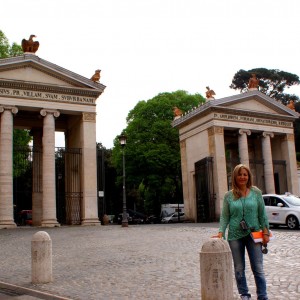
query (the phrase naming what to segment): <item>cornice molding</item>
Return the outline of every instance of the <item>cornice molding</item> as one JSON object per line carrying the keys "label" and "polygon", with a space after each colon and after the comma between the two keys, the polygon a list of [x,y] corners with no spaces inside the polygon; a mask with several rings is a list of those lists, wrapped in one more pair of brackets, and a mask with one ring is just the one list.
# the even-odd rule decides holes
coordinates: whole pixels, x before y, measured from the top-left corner
{"label": "cornice molding", "polygon": [[83,88],[71,87],[65,87],[53,85],[41,84],[32,82],[28,82],[13,80],[0,79],[0,87],[3,88],[19,89],[26,90],[35,91],[46,92],[59,93],[72,95],[76,95],[93,97],[97,98],[102,92],[102,91]]}

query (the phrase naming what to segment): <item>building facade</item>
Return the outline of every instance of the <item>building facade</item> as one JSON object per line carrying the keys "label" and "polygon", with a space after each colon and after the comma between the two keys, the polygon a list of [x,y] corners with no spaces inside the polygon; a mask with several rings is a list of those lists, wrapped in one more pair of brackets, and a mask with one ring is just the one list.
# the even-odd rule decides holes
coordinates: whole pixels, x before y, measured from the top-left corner
{"label": "building facade", "polygon": [[13,183],[13,129],[29,129],[33,138],[33,149],[41,150],[33,153],[32,164],[33,171],[32,176],[32,221],[35,226],[51,227],[60,225],[57,221],[55,166],[55,132],[64,132],[66,149],[80,149],[81,157],[80,161],[68,165],[67,158],[64,172],[65,176],[65,189],[67,208],[66,214],[70,224],[74,218],[74,211],[79,212],[81,225],[95,225],[99,224],[97,205],[96,133],[96,101],[106,87],[100,83],[93,81],[40,58],[33,53],[26,53],[22,56],[0,59],[0,228],[10,228],[16,226],[14,218]]}
{"label": "building facade", "polygon": [[179,131],[183,188],[185,211],[187,218],[196,222],[218,221],[223,204],[223,197],[226,191],[231,189],[231,173],[238,162],[249,166],[254,176],[254,184],[260,188],[263,193],[280,193],[290,192],[299,196],[299,191],[293,122],[298,118],[299,114],[257,90],[253,90],[246,93],[220,99],[211,100],[174,120],[173,124]]}

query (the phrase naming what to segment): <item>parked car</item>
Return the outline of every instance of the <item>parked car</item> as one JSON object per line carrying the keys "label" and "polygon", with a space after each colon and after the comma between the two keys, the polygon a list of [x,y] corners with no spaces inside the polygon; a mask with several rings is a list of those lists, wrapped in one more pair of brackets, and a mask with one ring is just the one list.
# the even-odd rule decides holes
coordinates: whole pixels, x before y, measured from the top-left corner
{"label": "parked car", "polygon": [[146,215],[140,212],[129,209],[128,210],[129,213],[132,218],[132,222],[135,224],[142,224],[146,223],[147,217]]}
{"label": "parked car", "polygon": [[161,223],[161,219],[157,216],[153,215],[151,215],[147,217],[146,223],[151,224],[157,224]]}
{"label": "parked car", "polygon": [[32,210],[24,210],[20,211],[17,215],[17,225],[23,226],[28,225],[32,225]]}
{"label": "parked car", "polygon": [[296,196],[289,193],[283,195],[271,194],[264,194],[263,197],[265,204],[267,215],[268,215],[269,223],[275,226],[282,225],[286,225],[290,229],[298,229],[300,221],[300,198]]}
{"label": "parked car", "polygon": [[[171,214],[166,217],[162,218],[161,222],[164,223],[169,223],[178,222],[178,213],[176,212]],[[181,212],[179,214],[179,222],[181,222],[185,221],[185,214]]]}

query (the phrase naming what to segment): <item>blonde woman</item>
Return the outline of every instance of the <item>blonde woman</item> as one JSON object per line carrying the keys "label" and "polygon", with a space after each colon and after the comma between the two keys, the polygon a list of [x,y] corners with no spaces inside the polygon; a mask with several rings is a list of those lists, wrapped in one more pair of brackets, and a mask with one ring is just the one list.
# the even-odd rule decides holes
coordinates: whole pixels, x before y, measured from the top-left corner
{"label": "blonde woman", "polygon": [[269,225],[262,196],[262,192],[256,187],[251,184],[253,183],[251,171],[246,165],[240,164],[235,167],[233,172],[232,189],[225,194],[224,199],[222,212],[220,220],[220,224],[218,238],[225,238],[225,231],[228,226],[228,240],[231,250],[234,264],[234,268],[237,287],[242,299],[245,300],[251,299],[245,274],[245,249],[247,251],[256,285],[257,300],[268,300],[265,277],[263,267],[263,260],[262,247],[261,243],[255,243],[250,235],[251,231],[263,230],[263,244],[269,243]]}

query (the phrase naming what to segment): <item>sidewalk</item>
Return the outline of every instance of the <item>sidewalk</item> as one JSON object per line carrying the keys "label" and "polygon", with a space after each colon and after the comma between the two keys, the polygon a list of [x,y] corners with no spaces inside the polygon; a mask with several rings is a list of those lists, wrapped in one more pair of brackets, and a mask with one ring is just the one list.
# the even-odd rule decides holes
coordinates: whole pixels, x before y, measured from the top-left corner
{"label": "sidewalk", "polygon": [[[192,300],[201,298],[199,254],[203,243],[217,232],[218,223],[208,224],[178,224],[134,225],[124,228],[119,225],[97,226],[86,227],[78,226],[54,228],[33,228],[29,227],[6,230],[0,230],[0,258],[1,264],[0,281],[36,291],[76,300],[129,299],[187,299]],[[269,254],[265,255],[265,269],[270,300],[278,299],[300,300],[300,231],[290,231],[282,229],[273,230],[276,236],[269,246]],[[47,231],[52,240],[53,252],[53,282],[46,284],[31,284],[31,237],[38,231]],[[255,300],[255,284],[248,265],[248,282],[252,295]],[[239,299],[236,290],[234,283],[235,299]]]}

